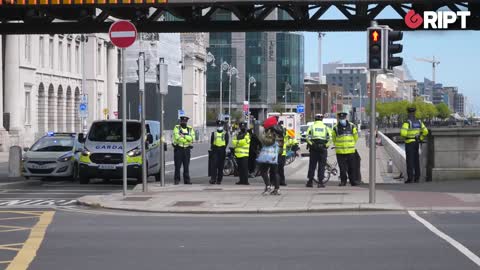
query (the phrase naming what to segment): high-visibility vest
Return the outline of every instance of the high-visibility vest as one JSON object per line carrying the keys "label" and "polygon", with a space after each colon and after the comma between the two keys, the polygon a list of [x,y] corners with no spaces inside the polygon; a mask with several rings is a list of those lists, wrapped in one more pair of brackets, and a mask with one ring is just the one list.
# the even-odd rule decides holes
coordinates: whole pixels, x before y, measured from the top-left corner
{"label": "high-visibility vest", "polygon": [[416,141],[415,138],[418,135],[420,135],[419,139],[423,141],[424,137],[428,135],[428,131],[423,123],[419,120],[415,120],[413,121],[409,120],[405,122],[404,122],[401,129],[400,134],[405,140],[405,144],[411,143]]}
{"label": "high-visibility vest", "polygon": [[313,125],[310,126],[307,130],[307,142],[310,146],[313,142],[311,141],[317,140],[321,140],[326,142],[324,143],[327,143],[329,139],[329,135],[328,128],[322,121],[315,121]]}
{"label": "high-visibility vest", "polygon": [[348,122],[346,126],[341,126],[343,125],[338,124],[334,126],[332,135],[332,139],[335,145],[336,153],[339,154],[351,154],[355,153],[355,146],[358,139],[358,133],[356,128],[353,124]]}
{"label": "high-visibility vest", "polygon": [[[187,128],[183,128],[179,125],[174,126],[173,135],[174,139],[173,141],[173,145],[176,146],[184,148],[190,147],[193,143],[193,128],[190,126],[185,127]],[[182,138],[180,134],[181,132],[184,136]]]}
{"label": "high-visibility vest", "polygon": [[225,147],[226,145],[225,132],[215,132],[214,134],[214,138],[213,145],[217,147]]}
{"label": "high-visibility vest", "polygon": [[238,135],[235,136],[232,141],[232,145],[234,146],[235,157],[240,158],[247,157],[249,156],[250,142],[251,138],[249,133],[246,133],[243,139],[238,139]]}

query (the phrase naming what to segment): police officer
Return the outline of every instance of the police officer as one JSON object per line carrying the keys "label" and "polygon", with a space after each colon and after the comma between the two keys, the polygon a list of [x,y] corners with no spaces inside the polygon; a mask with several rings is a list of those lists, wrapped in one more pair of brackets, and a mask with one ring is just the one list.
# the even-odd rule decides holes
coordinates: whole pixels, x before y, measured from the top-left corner
{"label": "police officer", "polygon": [[209,184],[216,184],[220,185],[222,181],[223,177],[223,171],[226,153],[226,147],[229,141],[229,135],[224,128],[225,122],[221,120],[217,120],[217,130],[211,133],[211,149],[213,153],[213,167],[212,174]]}
{"label": "police officer", "polygon": [[355,146],[358,139],[358,132],[356,127],[357,126],[347,120],[347,113],[342,112],[338,113],[339,123],[334,126],[332,133],[332,140],[335,146],[337,161],[339,166],[340,172],[340,182],[339,186],[345,186],[347,182],[347,174],[351,185],[356,187],[357,183],[357,177],[356,173],[358,168],[356,168],[357,163],[356,154],[356,150]]}
{"label": "police officer", "polygon": [[175,126],[173,131],[174,161],[175,168],[174,181],[175,185],[178,185],[180,181],[180,169],[183,163],[183,174],[184,184],[191,184],[190,179],[189,173],[190,151],[192,147],[193,149],[192,143],[193,145],[194,132],[192,127],[187,125],[188,120],[189,118],[185,116],[180,116],[180,124]]}
{"label": "police officer", "polygon": [[240,131],[233,137],[232,144],[234,148],[234,152],[238,166],[239,176],[239,182],[235,183],[238,185],[249,185],[248,178],[248,161],[250,146],[250,139],[251,141],[250,135],[247,131],[247,123],[243,122],[239,125]]}
{"label": "police officer", "polygon": [[313,187],[313,182],[315,170],[318,164],[317,178],[318,176],[318,187],[321,188],[325,187],[323,183],[325,169],[327,157],[327,146],[330,139],[330,132],[326,125],[323,122],[323,114],[316,114],[314,124],[310,126],[307,130],[307,137],[306,139],[310,154],[309,163],[308,177],[308,181],[305,187]]}
{"label": "police officer", "polygon": [[278,124],[280,128],[282,136],[279,137],[281,138],[279,141],[279,146],[283,150],[279,152],[278,159],[278,173],[279,185],[282,186],[287,186],[286,182],[285,177],[284,169],[286,161],[286,150],[288,142],[288,135],[286,134],[286,130],[284,126],[284,122],[279,120]]}
{"label": "police officer", "polygon": [[408,120],[403,123],[400,133],[400,136],[405,139],[405,144],[407,172],[407,179],[405,183],[419,182],[420,175],[419,154],[419,143],[421,143],[428,134],[428,131],[424,124],[419,120],[416,119],[415,115],[416,109],[412,107],[407,108],[408,116]]}

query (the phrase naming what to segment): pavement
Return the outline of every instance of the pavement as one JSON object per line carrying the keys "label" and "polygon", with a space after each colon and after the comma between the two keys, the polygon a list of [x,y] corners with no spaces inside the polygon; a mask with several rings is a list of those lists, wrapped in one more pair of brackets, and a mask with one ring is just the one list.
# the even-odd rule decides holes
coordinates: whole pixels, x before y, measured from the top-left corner
{"label": "pavement", "polygon": [[263,213],[298,213],[344,211],[397,211],[416,210],[433,211],[437,210],[480,211],[480,181],[431,182],[407,185],[401,184],[377,184],[376,195],[376,203],[369,203],[369,190],[368,185],[340,187],[333,182],[324,189],[303,187],[303,183],[297,182],[281,189],[281,195],[262,195],[263,185],[257,184],[248,186],[199,184],[195,185],[167,185],[163,187],[154,183],[149,183],[148,192],[144,193],[139,185],[125,196],[120,193],[86,196],[79,198],[79,204],[110,209],[164,213],[228,214]]}

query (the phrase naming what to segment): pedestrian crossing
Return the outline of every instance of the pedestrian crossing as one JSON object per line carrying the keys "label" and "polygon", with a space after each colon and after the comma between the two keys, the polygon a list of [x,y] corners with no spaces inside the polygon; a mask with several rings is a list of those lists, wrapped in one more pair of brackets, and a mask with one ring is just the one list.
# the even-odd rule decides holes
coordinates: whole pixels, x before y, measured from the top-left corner
{"label": "pedestrian crossing", "polygon": [[79,202],[78,201],[74,199],[10,199],[6,200],[1,198],[0,203],[0,208],[5,207],[17,207],[19,206],[38,207],[63,206],[75,205]]}

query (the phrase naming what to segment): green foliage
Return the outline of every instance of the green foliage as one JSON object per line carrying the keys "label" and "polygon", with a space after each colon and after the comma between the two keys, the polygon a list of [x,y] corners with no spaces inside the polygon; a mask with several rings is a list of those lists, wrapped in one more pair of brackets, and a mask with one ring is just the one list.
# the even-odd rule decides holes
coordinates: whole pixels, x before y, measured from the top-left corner
{"label": "green foliage", "polygon": [[444,120],[445,119],[449,118],[452,112],[451,111],[449,107],[445,103],[441,103],[436,105],[437,113],[438,111],[437,117]]}
{"label": "green foliage", "polygon": [[[448,118],[451,112],[445,104],[447,110],[446,111],[443,105],[442,105],[439,111],[438,106],[432,104],[423,102],[421,99],[417,99],[411,103],[405,100],[390,102],[378,102],[376,105],[376,110],[378,114],[378,120],[384,123],[403,122],[407,119],[408,115],[407,108],[411,106],[416,107],[416,118],[423,120],[430,120],[436,117],[442,118],[443,119]],[[370,113],[370,109],[367,107],[367,113]]]}

